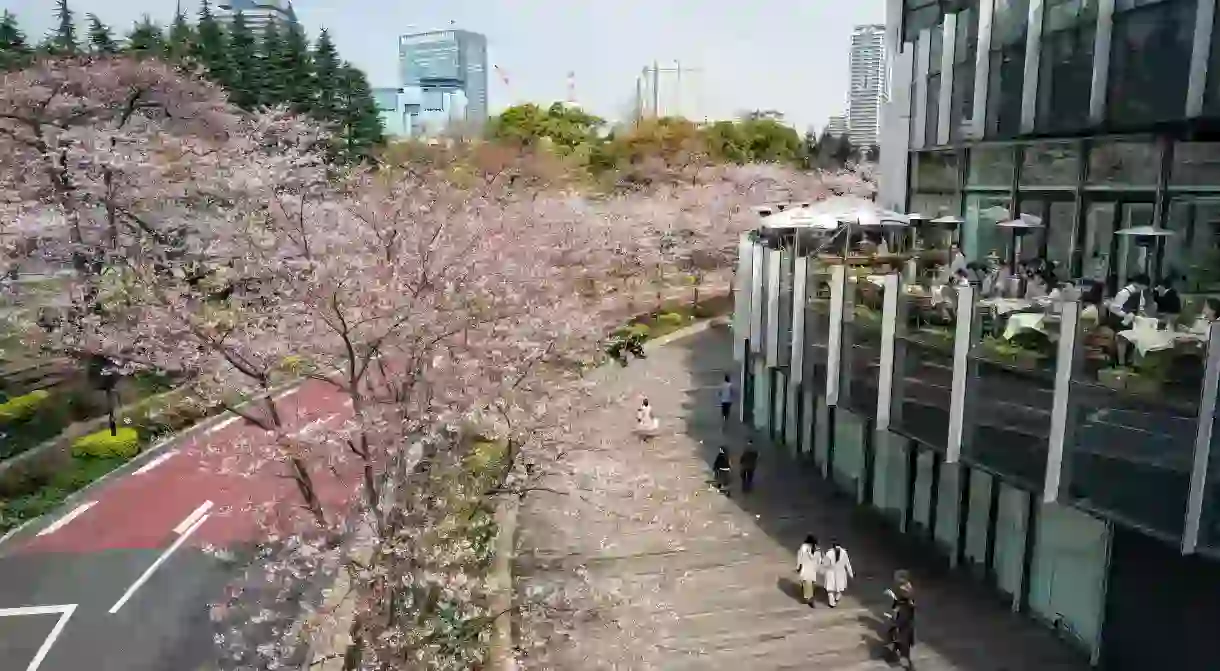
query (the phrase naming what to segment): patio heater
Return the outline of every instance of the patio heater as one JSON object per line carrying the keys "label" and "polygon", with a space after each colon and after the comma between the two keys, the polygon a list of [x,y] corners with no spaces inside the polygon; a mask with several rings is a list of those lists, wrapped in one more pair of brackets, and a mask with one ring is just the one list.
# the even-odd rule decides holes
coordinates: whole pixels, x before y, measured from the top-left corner
{"label": "patio heater", "polygon": [[1122,266],[1120,270],[1119,285],[1124,285],[1133,273],[1126,267],[1132,243],[1138,252],[1137,268],[1155,282],[1161,273],[1160,262],[1163,255],[1165,242],[1175,234],[1171,231],[1151,226],[1143,225],[1120,230],[1115,234],[1122,237],[1123,246],[1120,258]]}
{"label": "patio heater", "polygon": [[1022,213],[1015,219],[998,223],[997,227],[1011,233],[1012,237],[1011,253],[1008,259],[1009,268],[1012,273],[1008,281],[1010,286],[1016,285],[1018,295],[1023,295],[1025,288],[1025,279],[1016,274],[1016,269],[1021,258],[1024,239],[1029,233],[1043,228],[1044,226],[1041,218],[1030,214]]}
{"label": "patio heater", "polygon": [[949,229],[951,242],[960,246],[960,238],[961,228],[965,220],[955,215],[944,215],[931,220],[929,223],[935,226]]}

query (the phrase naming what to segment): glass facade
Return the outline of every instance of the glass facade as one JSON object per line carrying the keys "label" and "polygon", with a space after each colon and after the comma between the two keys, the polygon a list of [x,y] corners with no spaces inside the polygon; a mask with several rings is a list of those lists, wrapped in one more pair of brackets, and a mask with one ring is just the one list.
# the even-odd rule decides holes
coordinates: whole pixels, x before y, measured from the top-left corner
{"label": "glass facade", "polygon": [[978,37],[980,0],[969,0],[962,11],[957,15],[952,86],[951,90],[950,141],[957,142],[963,139],[966,130],[964,122],[973,117],[975,67],[978,49]]}
{"label": "glass facade", "polygon": [[1073,131],[1087,126],[1089,121],[1089,106],[1094,57],[1098,0],[1046,0],[1044,5],[1040,55],[1037,106],[1035,128],[1040,132],[1054,132]]}
{"label": "glass facade", "polygon": [[1197,0],[1115,0],[1107,97],[1107,115],[1110,125],[1117,128],[1136,126],[1182,118],[1184,114],[1190,68]]}
{"label": "glass facade", "polygon": [[990,49],[985,131],[988,137],[1011,137],[1019,134],[1024,78],[1024,68],[1028,28],[1029,0],[994,0]]}
{"label": "glass facade", "polygon": [[880,275],[849,277],[845,294],[844,317],[842,331],[842,368],[844,372],[839,404],[846,407],[859,416],[876,420],[882,345],[882,321],[885,290],[884,283]]}

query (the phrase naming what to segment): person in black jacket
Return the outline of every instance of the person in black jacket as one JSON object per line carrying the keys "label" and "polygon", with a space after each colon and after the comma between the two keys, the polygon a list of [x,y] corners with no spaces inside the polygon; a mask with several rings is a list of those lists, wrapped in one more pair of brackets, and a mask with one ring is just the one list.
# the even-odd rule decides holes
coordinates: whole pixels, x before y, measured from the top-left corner
{"label": "person in black jacket", "polygon": [[726,448],[721,447],[714,461],[713,466],[714,476],[717,489],[723,493],[729,494],[731,470],[730,459]]}
{"label": "person in black jacket", "polygon": [[755,472],[758,460],[759,454],[752,441],[747,446],[740,459],[742,491],[746,493],[752,490]]}
{"label": "person in black jacket", "polygon": [[891,652],[896,659],[912,669],[911,652],[915,642],[915,602],[908,589],[897,593],[892,608],[888,644]]}

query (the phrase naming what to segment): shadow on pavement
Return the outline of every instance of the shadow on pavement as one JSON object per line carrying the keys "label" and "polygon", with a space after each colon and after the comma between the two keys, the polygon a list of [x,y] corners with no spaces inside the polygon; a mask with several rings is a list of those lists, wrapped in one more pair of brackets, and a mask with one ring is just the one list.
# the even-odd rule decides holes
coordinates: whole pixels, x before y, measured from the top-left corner
{"label": "shadow on pavement", "polygon": [[[857,505],[822,478],[811,462],[791,456],[785,447],[772,445],[764,435],[753,436],[760,455],[754,491],[743,495],[739,481],[734,482],[731,502],[755,518],[756,527],[794,554],[807,533],[817,536],[824,546],[836,540],[850,551],[855,572],[844,607],[854,602],[866,610],[860,615],[866,642],[879,650],[885,627],[884,615],[891,602],[883,595],[897,569],[910,570],[920,608],[915,654],[933,652],[958,671],[1016,671],[1020,669],[1051,671],[1088,668],[1081,658],[1044,629],[1008,609],[1008,601],[961,573],[950,571],[944,559],[907,536],[901,535],[877,515]],[[700,455],[709,468],[719,446],[728,446],[735,463],[753,432],[732,419],[727,427],[722,423],[715,393],[726,372],[732,375],[739,391],[741,387],[731,355],[731,337],[727,330],[712,329],[668,346],[681,351],[694,381],[684,402],[686,434],[698,441]],[[776,588],[791,596],[791,578],[778,578]]]}

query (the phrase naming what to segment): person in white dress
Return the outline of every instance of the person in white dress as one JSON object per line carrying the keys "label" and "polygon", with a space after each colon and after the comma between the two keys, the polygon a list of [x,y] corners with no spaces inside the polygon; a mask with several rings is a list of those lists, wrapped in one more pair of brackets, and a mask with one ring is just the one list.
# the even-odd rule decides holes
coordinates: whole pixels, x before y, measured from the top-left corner
{"label": "person in white dress", "polygon": [[828,602],[831,607],[836,607],[848,585],[849,580],[854,578],[854,571],[847,551],[835,541],[828,550],[824,552],[822,562],[823,586],[828,596]]}
{"label": "person in white dress", "polygon": [[647,439],[653,437],[656,433],[659,426],[659,422],[653,414],[652,408],[648,399],[644,398],[641,405],[637,411],[637,431],[643,438]]}
{"label": "person in white dress", "polygon": [[812,535],[808,535],[798,550],[797,557],[797,570],[801,582],[803,599],[811,608],[815,606],[814,597],[816,588],[821,579],[821,571],[824,560],[823,554],[818,546],[817,539]]}

